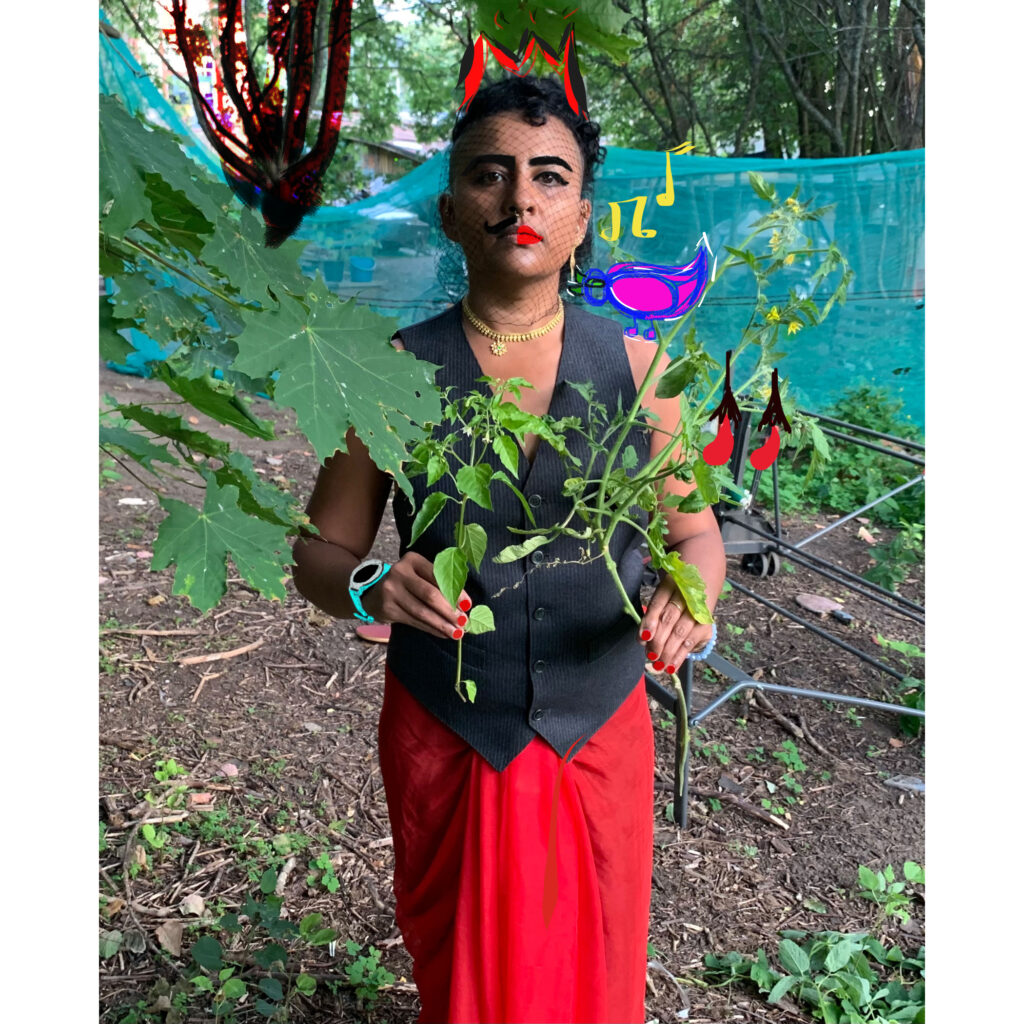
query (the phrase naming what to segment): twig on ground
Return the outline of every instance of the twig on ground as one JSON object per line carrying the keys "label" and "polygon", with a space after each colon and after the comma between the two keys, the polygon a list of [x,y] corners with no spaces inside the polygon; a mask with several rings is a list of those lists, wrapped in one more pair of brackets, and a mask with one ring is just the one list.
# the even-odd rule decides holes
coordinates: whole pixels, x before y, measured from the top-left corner
{"label": "twig on ground", "polygon": [[211,679],[217,678],[225,673],[221,672],[212,672],[210,673],[205,673],[201,676],[200,681],[191,698],[191,703],[195,703],[198,699],[206,682]]}
{"label": "twig on ground", "polygon": [[286,861],[281,870],[277,878],[274,891],[277,896],[283,896],[285,888],[290,877],[296,866],[297,861],[295,856],[290,856]]}
{"label": "twig on ground", "polygon": [[187,666],[206,663],[233,658],[249,652],[262,646],[265,638],[261,638],[251,643],[230,651],[191,656],[179,660],[178,665]]}
{"label": "twig on ground", "polygon": [[761,808],[738,796],[723,790],[701,790],[691,787],[690,793],[705,799],[709,798],[732,804],[751,816],[786,830],[790,827],[788,823]]}
{"label": "twig on ground", "polygon": [[754,699],[759,708],[776,722],[786,731],[798,739],[802,740],[806,737],[802,729],[780,712],[762,692],[754,690]]}
{"label": "twig on ground", "polygon": [[167,629],[131,628],[103,628],[99,630],[101,634],[113,634],[151,636],[201,635],[202,631],[194,629]]}
{"label": "twig on ground", "polygon": [[836,756],[824,747],[812,734],[802,714],[798,714],[797,719],[799,724],[805,735],[807,743],[820,754],[828,759],[833,761],[837,760]]}

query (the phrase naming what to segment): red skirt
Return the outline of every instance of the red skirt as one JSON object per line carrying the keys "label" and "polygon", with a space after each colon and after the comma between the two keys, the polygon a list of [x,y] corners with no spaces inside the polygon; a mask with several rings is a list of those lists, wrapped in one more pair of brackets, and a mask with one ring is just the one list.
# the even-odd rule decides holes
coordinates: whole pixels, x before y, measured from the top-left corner
{"label": "red skirt", "polygon": [[394,841],[396,918],[414,963],[413,974],[421,999],[420,1024],[544,1024],[578,1022],[642,1023],[653,850],[653,734],[643,678],[611,719],[566,762],[539,735],[500,773],[470,746],[417,702],[386,666],[384,697],[379,726],[380,759]]}

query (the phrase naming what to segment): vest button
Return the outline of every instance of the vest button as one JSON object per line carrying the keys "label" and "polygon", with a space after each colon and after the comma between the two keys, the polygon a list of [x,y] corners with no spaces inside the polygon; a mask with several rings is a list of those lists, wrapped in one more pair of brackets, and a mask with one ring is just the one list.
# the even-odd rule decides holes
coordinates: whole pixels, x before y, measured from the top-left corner
{"label": "vest button", "polygon": [[531,717],[535,722],[536,721],[542,718],[544,714],[544,709],[540,708],[533,710]]}
{"label": "vest button", "polygon": [[544,559],[544,554],[542,550],[537,550],[532,553],[531,557],[532,561],[536,564],[540,564]]}
{"label": "vest button", "polygon": [[546,609],[542,607],[539,607],[534,610],[533,617],[534,619],[539,620],[543,618],[545,613]]}
{"label": "vest button", "polygon": [[541,673],[545,666],[545,662],[541,659],[537,659],[533,664],[533,671],[536,673]]}
{"label": "vest button", "polygon": [[540,494],[531,494],[528,498],[528,502],[530,506],[535,508],[540,506],[542,502],[542,498]]}

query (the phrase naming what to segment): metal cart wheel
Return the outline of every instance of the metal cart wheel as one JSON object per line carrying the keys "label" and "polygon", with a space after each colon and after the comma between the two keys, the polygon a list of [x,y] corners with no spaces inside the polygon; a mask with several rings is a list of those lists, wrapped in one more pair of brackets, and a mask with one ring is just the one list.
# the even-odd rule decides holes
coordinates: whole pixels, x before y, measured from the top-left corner
{"label": "metal cart wheel", "polygon": [[781,559],[775,551],[766,553],[756,553],[744,555],[741,561],[741,565],[743,569],[761,578],[777,575],[781,568]]}

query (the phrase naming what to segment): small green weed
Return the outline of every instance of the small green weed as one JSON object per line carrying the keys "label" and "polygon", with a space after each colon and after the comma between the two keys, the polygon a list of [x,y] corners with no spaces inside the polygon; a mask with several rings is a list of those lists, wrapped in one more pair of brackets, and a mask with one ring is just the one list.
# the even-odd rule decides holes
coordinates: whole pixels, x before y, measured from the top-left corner
{"label": "small green weed", "polygon": [[324,851],[317,857],[309,861],[310,872],[307,876],[307,882],[311,887],[319,883],[331,893],[336,892],[340,886],[340,882],[337,877],[328,851]]}
{"label": "small green weed", "polygon": [[911,904],[912,896],[904,892],[908,883],[922,886],[926,883],[924,869],[914,861],[906,861],[903,866],[904,881],[896,881],[895,872],[891,864],[877,872],[863,865],[858,867],[858,878],[862,888],[858,891],[858,895],[877,904],[879,908],[879,922],[886,917],[893,917],[905,924],[909,922],[909,915],[905,908]]}
{"label": "small green weed", "polygon": [[346,949],[350,956],[357,958],[345,968],[346,975],[355,988],[355,994],[358,1000],[367,1002],[372,1006],[377,1000],[381,986],[394,984],[395,978],[392,973],[381,967],[380,962],[381,953],[377,948],[371,945],[365,955],[361,953],[362,946],[350,939],[346,943]]}
{"label": "small green weed", "polygon": [[772,756],[782,762],[790,771],[801,772],[806,770],[806,766],[802,760],[798,749],[792,740],[786,740],[781,743],[780,748],[772,753]]}

